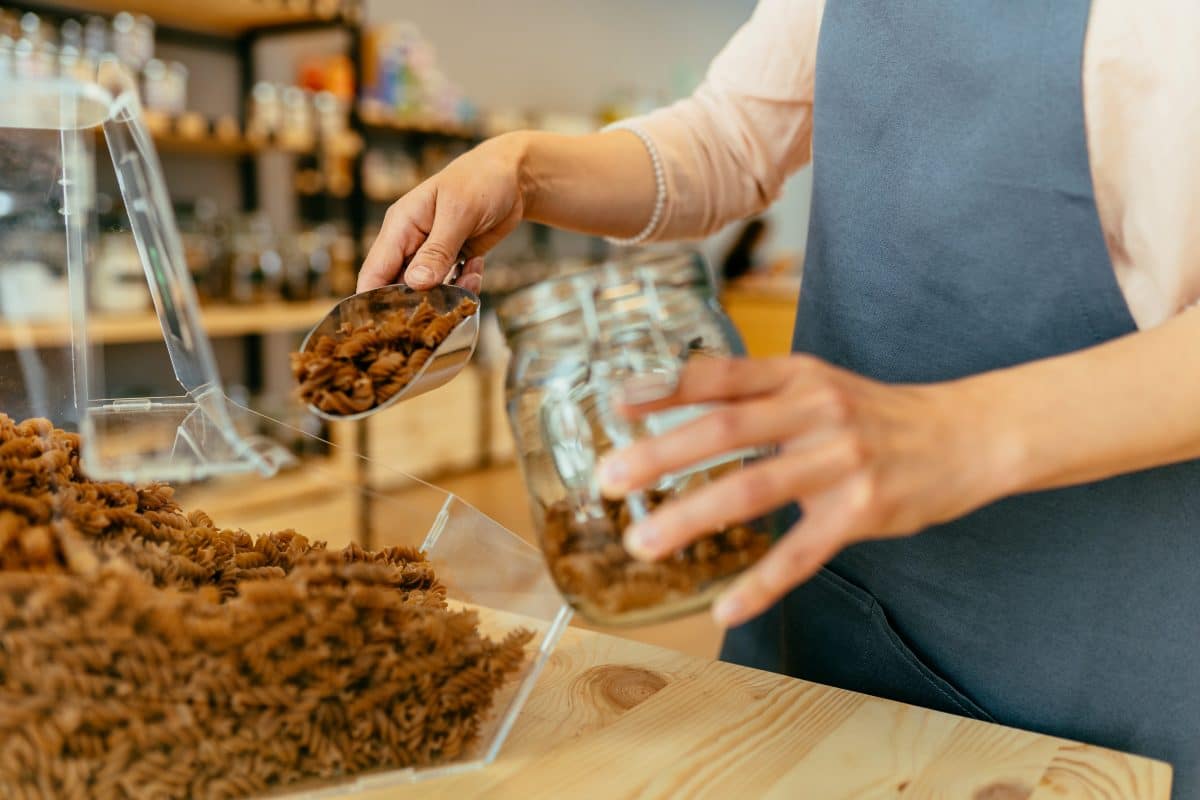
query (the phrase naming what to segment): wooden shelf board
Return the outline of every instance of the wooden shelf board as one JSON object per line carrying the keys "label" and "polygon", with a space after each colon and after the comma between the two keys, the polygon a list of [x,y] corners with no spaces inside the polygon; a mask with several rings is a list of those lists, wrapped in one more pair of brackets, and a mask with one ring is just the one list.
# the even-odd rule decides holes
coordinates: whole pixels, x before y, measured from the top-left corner
{"label": "wooden shelf board", "polygon": [[83,12],[110,15],[123,11],[151,16],[159,26],[223,36],[233,36],[257,28],[308,22],[318,18],[311,11],[295,8],[296,4],[277,0],[205,0],[201,2],[179,2],[175,0],[56,0],[55,5],[77,7]]}
{"label": "wooden shelf board", "polygon": [[264,149],[243,139],[225,140],[214,137],[190,138],[171,133],[153,135],[153,139],[157,148],[164,153],[235,156],[251,154]]}
{"label": "wooden shelf board", "polygon": [[[334,303],[332,298],[301,303],[274,303],[246,306],[210,306],[202,309],[203,325],[209,337],[236,336],[259,333],[305,330],[318,322]],[[92,341],[112,344],[157,341],[163,336],[157,316],[150,311],[135,314],[100,316],[91,321]],[[0,350],[10,350],[26,346],[62,346],[70,343],[70,327],[63,321],[31,321],[26,324],[15,321],[0,320]]]}
{"label": "wooden shelf board", "polygon": [[480,132],[475,127],[448,125],[439,121],[418,117],[380,117],[373,115],[363,115],[362,120],[363,126],[369,131],[381,131],[386,132],[428,134],[460,138],[477,138]]}
{"label": "wooden shelf board", "polygon": [[[232,157],[269,152],[279,152],[300,155],[313,152],[313,149],[302,149],[288,148],[273,142],[254,142],[244,138],[232,139],[221,139],[211,135],[197,138],[184,136],[172,131],[154,132],[151,135],[157,151],[164,154],[222,156]],[[97,128],[97,136],[102,137],[102,130]]]}

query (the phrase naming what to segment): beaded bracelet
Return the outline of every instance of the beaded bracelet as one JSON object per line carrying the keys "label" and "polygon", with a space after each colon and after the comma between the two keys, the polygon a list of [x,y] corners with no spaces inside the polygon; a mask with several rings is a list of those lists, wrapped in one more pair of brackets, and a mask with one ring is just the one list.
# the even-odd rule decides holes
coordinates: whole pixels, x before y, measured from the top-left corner
{"label": "beaded bracelet", "polygon": [[605,130],[626,130],[637,136],[643,143],[651,159],[656,185],[656,197],[653,212],[648,223],[642,231],[630,238],[605,237],[608,242],[617,246],[632,246],[644,243],[655,233],[661,221],[665,206],[667,191],[664,169],[658,149],[651,137],[633,123],[619,122],[605,128]]}

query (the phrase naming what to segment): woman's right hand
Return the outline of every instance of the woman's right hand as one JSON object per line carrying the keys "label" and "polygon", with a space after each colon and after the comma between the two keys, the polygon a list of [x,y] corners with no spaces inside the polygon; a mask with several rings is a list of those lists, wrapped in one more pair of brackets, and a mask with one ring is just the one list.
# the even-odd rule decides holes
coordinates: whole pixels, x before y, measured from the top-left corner
{"label": "woman's right hand", "polygon": [[520,176],[524,150],[522,133],[505,135],[487,141],[457,159],[391,205],[360,272],[357,289],[361,292],[401,280],[414,289],[426,289],[441,284],[461,254],[469,258],[457,284],[477,294],[482,286],[483,256],[517,227],[525,214],[528,198]]}
{"label": "woman's right hand", "polygon": [[654,166],[643,143],[631,132],[618,130],[578,136],[526,131],[506,134],[480,144],[393,204],[388,210],[381,229],[365,261],[358,280],[358,292],[403,280],[414,289],[428,289],[442,282],[461,254],[469,257],[458,284],[478,294],[482,281],[483,257],[524,219],[594,235],[630,237],[642,230],[654,211],[657,191]]}

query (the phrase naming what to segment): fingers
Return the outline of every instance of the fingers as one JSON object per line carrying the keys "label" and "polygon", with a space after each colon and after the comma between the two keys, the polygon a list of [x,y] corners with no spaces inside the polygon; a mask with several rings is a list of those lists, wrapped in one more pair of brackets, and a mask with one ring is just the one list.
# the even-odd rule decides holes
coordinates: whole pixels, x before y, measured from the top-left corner
{"label": "fingers", "polygon": [[640,440],[625,448],[608,454],[600,464],[599,476],[602,492],[611,497],[619,497],[630,491],[652,485],[662,476],[719,455],[750,447],[778,443],[783,440],[800,438],[815,425],[836,420],[837,408],[826,402],[822,393],[799,390],[782,397],[774,396],[725,405],[657,437]]}
{"label": "fingers", "polygon": [[714,605],[712,614],[721,627],[732,627],[743,623],[762,613],[779,601],[791,589],[809,579],[848,542],[853,515],[840,507],[841,492],[833,492],[806,506],[804,518],[785,535],[755,566],[746,571]]}
{"label": "fingers", "polygon": [[435,202],[435,211],[431,228],[428,236],[413,257],[404,274],[405,283],[414,289],[429,289],[443,282],[457,260],[464,244],[474,231],[477,222],[461,211],[457,205],[439,196]]}
{"label": "fingers", "polygon": [[457,285],[477,295],[481,292],[482,286],[482,277],[485,261],[482,256],[476,256],[469,259],[466,264],[462,273],[456,281]]}
{"label": "fingers", "polygon": [[425,238],[424,231],[432,221],[432,193],[423,187],[419,187],[389,208],[380,231],[368,253],[359,274],[356,291],[361,292],[394,283],[400,274],[409,255],[415,252]]}
{"label": "fingers", "polygon": [[636,417],[664,408],[697,403],[716,402],[750,398],[778,390],[796,374],[798,367],[810,361],[804,356],[793,356],[784,358],[762,359],[698,357],[690,359],[680,373],[679,383],[674,393],[665,398],[644,404],[627,407]]}
{"label": "fingers", "polygon": [[806,452],[774,457],[755,463],[666,503],[643,520],[630,527],[625,534],[625,548],[639,559],[652,560],[666,556],[699,537],[727,527],[731,523],[751,520],[790,502],[819,492],[847,474],[850,462],[844,447],[837,442],[831,441]]}

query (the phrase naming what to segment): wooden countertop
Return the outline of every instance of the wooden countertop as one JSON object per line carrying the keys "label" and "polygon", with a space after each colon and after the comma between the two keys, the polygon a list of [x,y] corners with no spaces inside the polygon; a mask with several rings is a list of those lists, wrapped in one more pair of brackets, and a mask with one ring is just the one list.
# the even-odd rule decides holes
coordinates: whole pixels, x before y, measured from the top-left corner
{"label": "wooden countertop", "polygon": [[628,797],[797,798],[928,797],[986,800],[1168,800],[1172,769],[1163,763],[1050,737],[979,722],[766,673],[700,659],[619,638],[572,628],[564,635],[495,763],[485,769],[411,785],[355,793],[355,800],[405,798],[619,798]]}

